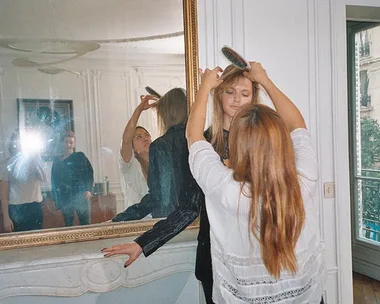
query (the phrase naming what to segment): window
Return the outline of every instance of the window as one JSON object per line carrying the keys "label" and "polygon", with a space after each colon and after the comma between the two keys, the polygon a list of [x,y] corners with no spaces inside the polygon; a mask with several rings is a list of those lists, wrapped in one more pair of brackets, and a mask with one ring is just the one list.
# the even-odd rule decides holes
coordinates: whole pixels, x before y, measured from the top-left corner
{"label": "window", "polygon": [[380,25],[372,23],[355,22],[352,26],[348,25],[348,59],[349,81],[350,136],[351,184],[353,203],[354,226],[356,240],[373,243],[380,246],[380,69],[376,68],[376,61],[380,60],[380,48],[377,54],[375,49],[371,51],[370,45],[380,45]]}
{"label": "window", "polygon": [[369,83],[368,74],[367,70],[360,70],[360,80],[359,84],[360,92],[360,105],[363,107],[369,107],[371,104],[371,96],[369,95],[368,88]]}
{"label": "window", "polygon": [[370,56],[370,43],[368,37],[368,31],[366,30],[359,32],[358,35],[360,47],[360,56],[363,57]]}

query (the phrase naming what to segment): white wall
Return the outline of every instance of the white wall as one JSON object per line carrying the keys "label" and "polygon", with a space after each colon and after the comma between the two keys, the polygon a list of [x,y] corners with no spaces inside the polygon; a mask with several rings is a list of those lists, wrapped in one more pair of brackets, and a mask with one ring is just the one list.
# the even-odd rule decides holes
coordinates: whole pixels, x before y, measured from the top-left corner
{"label": "white wall", "polygon": [[[54,75],[44,74],[34,69],[23,69],[11,67],[6,57],[0,60],[0,68],[3,67],[0,76],[0,101],[1,117],[0,124],[4,132],[0,139],[0,150],[6,150],[8,139],[18,123],[17,110],[17,98],[40,99],[66,99],[73,100],[74,126],[76,137],[76,150],[85,152],[94,167],[95,182],[102,182],[105,176],[109,177],[111,191],[117,195],[118,205],[118,211],[122,211],[124,206],[120,184],[119,172],[117,163],[122,134],[126,124],[140,100],[139,96],[147,93],[144,88],[149,85],[162,94],[174,87],[185,87],[185,75],[184,58],[176,55],[167,56],[163,59],[156,55],[157,61],[133,64],[113,61],[109,58],[90,63],[83,61],[70,62],[66,69],[79,72],[80,76],[69,73]],[[158,135],[156,115],[153,111],[144,111],[140,117],[139,124],[145,127],[151,132],[154,140]],[[49,182],[45,187],[50,189]]]}

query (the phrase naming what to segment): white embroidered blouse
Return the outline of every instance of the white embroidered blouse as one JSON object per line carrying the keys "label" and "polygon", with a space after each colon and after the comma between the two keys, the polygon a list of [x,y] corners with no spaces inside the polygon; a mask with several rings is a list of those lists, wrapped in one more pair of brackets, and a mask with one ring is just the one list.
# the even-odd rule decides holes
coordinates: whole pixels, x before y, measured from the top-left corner
{"label": "white embroidered blouse", "polygon": [[139,162],[135,157],[133,151],[132,154],[131,159],[127,164],[121,156],[121,152],[119,152],[118,164],[120,172],[121,181],[121,185],[124,196],[124,209],[134,204],[139,203],[144,195],[148,193],[148,187],[147,182],[143,174],[141,166]]}
{"label": "white embroidered blouse", "polygon": [[240,184],[233,179],[232,171],[222,164],[218,155],[207,141],[197,141],[190,147],[189,164],[194,177],[204,192],[206,199],[206,206],[210,224],[211,250],[214,282],[213,293],[213,299],[215,303],[298,303],[320,303],[323,291],[326,272],[324,264],[323,252],[320,239],[318,215],[319,211],[318,201],[314,198],[317,189],[318,169],[314,151],[312,145],[309,132],[304,129],[298,129],[291,132],[296,158],[296,163],[306,214],[306,221],[296,246],[296,255],[298,263],[298,271],[294,276],[285,271],[281,272],[279,279],[273,278],[266,269],[261,258],[259,242],[249,233],[248,219],[250,199],[240,193]]}

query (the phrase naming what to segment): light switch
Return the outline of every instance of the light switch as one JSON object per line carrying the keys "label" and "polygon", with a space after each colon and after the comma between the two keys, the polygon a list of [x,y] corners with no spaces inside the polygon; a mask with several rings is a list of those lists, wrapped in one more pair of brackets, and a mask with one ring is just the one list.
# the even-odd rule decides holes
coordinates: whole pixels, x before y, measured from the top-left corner
{"label": "light switch", "polygon": [[335,183],[333,182],[327,182],[325,183],[324,184],[324,198],[334,198],[335,196]]}

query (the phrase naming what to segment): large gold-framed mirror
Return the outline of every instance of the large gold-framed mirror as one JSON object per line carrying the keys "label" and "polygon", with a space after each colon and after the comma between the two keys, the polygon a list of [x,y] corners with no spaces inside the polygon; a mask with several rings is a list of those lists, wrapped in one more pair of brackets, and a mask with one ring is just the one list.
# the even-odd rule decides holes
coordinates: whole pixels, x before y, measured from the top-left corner
{"label": "large gold-framed mirror", "polygon": [[[89,225],[81,225],[78,213],[74,213],[75,226],[65,227],[60,211],[56,210],[51,198],[52,185],[48,182],[41,186],[43,199],[44,225],[40,230],[9,232],[0,229],[0,250],[138,235],[151,228],[158,219],[146,218],[142,220],[114,223],[109,220],[128,206],[121,190],[117,161],[118,151],[123,130],[139,100],[140,94],[147,94],[144,89],[148,85],[162,94],[174,87],[187,88],[188,109],[195,98],[198,71],[197,10],[195,0],[87,0],[82,1],[32,0],[21,3],[10,0],[0,0],[0,101],[0,161],[5,162],[13,130],[25,128],[31,115],[51,121],[64,117],[64,124],[58,125],[65,130],[75,133],[76,149],[83,152],[92,164],[93,178],[90,203],[91,221]],[[51,134],[46,141],[43,160],[48,176],[47,181],[51,180],[52,157],[57,153]],[[153,138],[159,136],[154,112],[141,116],[141,122],[151,133]],[[197,228],[199,223],[195,222],[189,228]],[[55,135],[61,134],[54,129],[50,133]],[[0,226],[4,225],[0,215]],[[33,138],[34,143],[41,138]]]}

